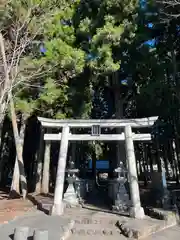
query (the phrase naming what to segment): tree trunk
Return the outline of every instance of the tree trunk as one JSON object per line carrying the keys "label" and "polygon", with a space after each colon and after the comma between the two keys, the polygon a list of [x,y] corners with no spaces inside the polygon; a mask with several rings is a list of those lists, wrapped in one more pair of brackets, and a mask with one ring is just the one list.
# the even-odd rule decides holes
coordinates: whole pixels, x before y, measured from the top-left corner
{"label": "tree trunk", "polygon": [[92,169],[93,179],[96,179],[96,154],[93,150],[91,157],[92,155],[91,159],[92,157]]}
{"label": "tree trunk", "polygon": [[41,193],[48,194],[49,192],[49,182],[50,166],[50,149],[51,145],[49,141],[46,141],[45,148],[44,160],[43,169],[42,185],[42,189]]}
{"label": "tree trunk", "polygon": [[144,176],[144,186],[147,186],[148,185],[147,176],[148,171],[146,157],[146,151],[145,144],[143,144],[143,152],[142,163],[144,171],[143,178]]}
{"label": "tree trunk", "polygon": [[[0,32],[0,47],[2,55],[3,63],[5,78],[4,88],[6,97],[1,104],[4,104],[4,102],[6,107],[9,101],[10,103],[10,109],[12,120],[12,124],[14,137],[16,150],[18,160],[20,175],[21,186],[23,198],[25,198],[27,193],[27,185],[24,168],[22,152],[22,147],[18,130],[17,121],[14,105],[11,89],[12,85],[12,78],[10,81],[9,72],[9,71],[7,63],[5,49],[4,44],[4,40],[2,35]],[[0,113],[3,114],[4,114],[4,112]]]}
{"label": "tree trunk", "polygon": [[159,141],[160,140],[156,139],[156,160],[158,171],[159,172],[163,171],[162,170],[161,160],[160,147]]}
{"label": "tree trunk", "polygon": [[7,63],[6,58],[4,42],[3,36],[0,32],[0,48],[2,56],[4,72],[5,77],[4,78],[4,83],[1,85],[0,92],[0,124],[2,127],[2,122],[3,122],[8,105],[9,99],[9,94],[11,84],[9,80],[9,75]]}
{"label": "tree trunk", "polygon": [[[20,194],[20,185],[19,187],[20,179],[20,175],[18,163],[18,157],[16,156],[15,164],[14,169],[12,181],[11,187],[10,194],[11,195],[15,193]],[[22,148],[23,150],[24,144],[24,137],[26,124],[25,123],[25,119],[23,119],[22,124],[20,128],[20,137]]]}
{"label": "tree trunk", "polygon": [[0,163],[0,182],[2,185],[3,176],[3,172],[5,164],[4,155],[5,150],[7,142],[6,144],[6,140],[8,136],[8,132],[6,132],[1,140],[1,144],[0,155],[0,160],[1,158]]}
{"label": "tree trunk", "polygon": [[175,167],[175,156],[173,146],[173,141],[174,140],[170,139],[168,145],[168,150],[169,148],[168,154],[168,158],[170,162],[171,167],[173,175],[173,177],[172,175],[173,179],[176,179],[177,177],[177,173]]}
{"label": "tree trunk", "polygon": [[25,174],[23,158],[23,149],[20,136],[18,130],[17,120],[15,112],[14,104],[12,96],[11,95],[10,102],[10,108],[12,120],[13,131],[15,143],[17,157],[18,161],[20,176],[20,180],[22,193],[23,199],[25,199],[27,194],[27,183]]}
{"label": "tree trunk", "polygon": [[164,162],[166,173],[166,178],[169,179],[170,177],[169,166],[168,155],[167,151],[168,147],[168,145],[166,142],[164,145],[164,150],[163,148],[164,152]]}
{"label": "tree trunk", "polygon": [[43,166],[44,149],[44,128],[41,128],[40,142],[38,154],[37,159],[36,174],[35,179],[36,177],[35,190],[35,191],[38,195],[41,191],[41,186]]}
{"label": "tree trunk", "polygon": [[177,184],[179,184],[180,181],[179,176],[179,168],[180,162],[179,164],[180,158],[180,156],[179,151],[180,153],[178,141],[176,138],[175,141],[173,141],[174,158],[175,162],[176,179]]}
{"label": "tree trunk", "polygon": [[[116,119],[122,119],[124,117],[124,113],[123,109],[124,101],[121,97],[121,96],[119,88],[119,80],[118,75],[116,72],[113,77],[113,85],[114,91],[115,109],[115,113]],[[120,140],[117,144],[116,157],[116,167],[119,167],[121,161],[125,166],[126,162],[125,149],[125,145],[123,141],[121,143]],[[123,130],[122,128],[117,128],[117,133],[120,134],[124,131]]]}
{"label": "tree trunk", "polygon": [[18,159],[17,156],[16,156],[14,168],[12,181],[11,185],[10,194],[9,192],[10,197],[13,196],[15,195],[13,194],[20,195],[20,187],[19,183],[20,175],[18,163]]}
{"label": "tree trunk", "polygon": [[152,145],[149,145],[148,151],[149,159],[150,168],[150,172],[153,173],[154,169],[153,168],[153,154],[151,153],[152,147]]}

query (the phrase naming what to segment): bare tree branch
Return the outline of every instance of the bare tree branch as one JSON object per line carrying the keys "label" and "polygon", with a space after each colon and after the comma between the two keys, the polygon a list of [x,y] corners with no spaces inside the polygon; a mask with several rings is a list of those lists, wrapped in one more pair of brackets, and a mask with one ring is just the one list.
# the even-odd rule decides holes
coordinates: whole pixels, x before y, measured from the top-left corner
{"label": "bare tree branch", "polygon": [[173,6],[171,7],[179,6],[180,5],[180,1],[178,0],[165,0],[161,1],[157,1],[160,3],[167,6]]}
{"label": "bare tree branch", "polygon": [[[4,48],[6,56],[6,71],[3,72],[9,75],[11,80],[8,84],[5,80],[7,76],[3,76],[2,71],[0,75],[0,113],[1,113],[0,122],[2,122],[5,113],[9,102],[8,94],[12,92],[12,90],[20,84],[22,87],[23,82],[27,84],[31,79],[38,78],[45,76],[51,72],[56,65],[52,66],[45,70],[43,69],[44,65],[40,65],[37,69],[31,70],[27,73],[25,73],[25,67],[23,70],[20,66],[20,63],[26,54],[26,50],[29,46],[33,44],[35,38],[36,38],[43,28],[45,23],[49,20],[48,16],[52,16],[51,10],[45,16],[41,16],[40,24],[34,33],[30,34],[28,30],[29,25],[34,17],[32,13],[34,9],[40,7],[41,2],[31,8],[29,8],[26,16],[22,23],[18,18],[13,24],[14,40],[10,47]],[[0,55],[0,69],[4,66],[3,59]],[[20,78],[19,75],[23,75]]]}
{"label": "bare tree branch", "polygon": [[[3,120],[9,104],[12,118],[12,123],[15,142],[17,157],[19,165],[20,175],[20,179],[23,197],[25,198],[27,193],[27,184],[24,169],[23,159],[22,152],[22,146],[17,126],[17,118],[14,105],[13,94],[13,89],[17,87],[20,84],[26,88],[31,79],[39,78],[51,72],[55,66],[50,66],[44,71],[44,64],[39,64],[39,66],[34,66],[33,65],[31,69],[26,61],[22,67],[22,61],[26,55],[27,50],[29,46],[33,44],[34,39],[40,34],[43,28],[45,23],[49,20],[47,16],[42,16],[38,26],[32,34],[28,29],[34,18],[32,13],[34,9],[40,7],[41,1],[39,4],[28,9],[26,17],[22,20],[23,19],[17,19],[11,23],[11,31],[13,31],[13,41],[12,39],[5,41],[1,28],[0,33],[0,48],[1,52],[0,57],[0,124]],[[51,11],[47,13],[51,16]]]}
{"label": "bare tree branch", "polygon": [[157,1],[158,5],[159,3],[160,9],[160,14],[164,16],[163,19],[165,18],[166,20],[175,18],[179,18],[180,16],[180,0],[164,0],[160,1]]}
{"label": "bare tree branch", "polygon": [[[27,183],[24,169],[23,156],[23,151],[22,147],[18,130],[17,121],[15,110],[14,103],[11,91],[8,94],[8,100],[10,101],[10,105],[12,120],[13,131],[16,149],[17,156],[18,160],[20,176],[21,186],[22,190],[23,198],[26,198],[27,192]],[[11,85],[11,80],[9,76],[9,73],[6,58],[4,44],[4,42],[2,34],[0,34],[0,47],[4,65],[5,81],[5,85],[9,87],[10,83]]]}

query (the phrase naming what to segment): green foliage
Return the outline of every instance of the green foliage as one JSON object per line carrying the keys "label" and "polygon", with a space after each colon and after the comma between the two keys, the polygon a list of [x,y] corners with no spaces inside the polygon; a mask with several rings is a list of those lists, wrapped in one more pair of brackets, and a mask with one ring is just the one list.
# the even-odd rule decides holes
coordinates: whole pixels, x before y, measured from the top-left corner
{"label": "green foliage", "polygon": [[[16,38],[14,33],[20,33],[17,42],[18,46],[29,40],[29,43],[21,55],[19,63],[11,72],[16,77],[13,93],[15,99],[16,109],[26,115],[34,114],[54,118],[69,118],[112,117],[116,115],[115,110],[119,107],[114,100],[114,96],[117,90],[127,117],[145,117],[153,115],[158,115],[172,123],[179,129],[180,87],[179,69],[180,49],[180,40],[179,18],[168,18],[168,21],[162,21],[162,11],[166,14],[177,14],[178,10],[169,5],[168,9],[159,1],[145,0],[146,7],[140,8],[141,1],[133,0],[28,0],[13,0],[6,1],[1,5],[0,18],[0,26],[6,40],[6,51],[10,62]],[[102,153],[103,145],[90,144],[91,150],[99,157]],[[154,38],[156,41],[154,46],[150,46],[145,42]],[[117,79],[116,85],[112,82]],[[125,84],[120,83],[125,79]],[[16,75],[16,67],[19,71]],[[151,28],[147,25],[151,23]]]}
{"label": "green foliage", "polygon": [[41,100],[46,104],[51,104],[58,99],[59,95],[62,95],[62,89],[58,89],[53,79],[48,78],[46,81],[44,86],[42,92],[39,97],[40,97]]}
{"label": "green foliage", "polygon": [[[75,23],[77,24],[77,28],[76,33],[78,46],[79,46],[89,55],[88,59],[87,64],[91,69],[97,73],[111,73],[117,71],[120,67],[121,57],[120,55],[115,57],[114,51],[120,50],[122,42],[129,42],[135,35],[136,25],[134,16],[137,5],[137,1],[87,1],[85,5],[81,3],[75,16]],[[96,17],[94,16],[96,13]]]}
{"label": "green foliage", "polygon": [[[174,63],[172,63],[172,50],[179,54],[177,29],[178,21],[173,20],[169,25],[160,21],[156,5],[150,1],[147,1],[147,9],[140,9],[138,1],[134,0],[107,0],[99,1],[95,0],[87,1],[65,1],[35,0],[27,1],[20,0],[16,1],[11,1],[7,4],[1,17],[7,39],[11,45],[13,41],[8,35],[7,29],[12,26],[12,22],[18,23],[16,27],[20,26],[26,20],[25,27],[21,33],[20,38],[22,40],[28,31],[28,39],[33,38],[29,45],[24,52],[18,67],[18,72],[14,92],[17,109],[30,114],[34,112],[41,115],[60,118],[71,117],[90,118],[93,106],[92,94],[94,87],[99,92],[98,88],[111,87],[111,82],[114,72],[118,72],[119,82],[125,79],[129,79],[126,87],[119,85],[121,97],[129,96],[127,104],[134,106],[130,101],[136,101],[139,105],[134,108],[141,113],[135,113],[142,115],[159,113],[162,108],[163,104],[172,105],[172,96],[174,91],[177,98],[179,93],[175,89],[177,86],[177,78],[173,80],[173,85],[170,79],[174,70]],[[152,48],[143,43],[152,38],[158,39],[158,43]],[[148,28],[147,23],[153,23],[153,28]],[[152,107],[148,105],[149,98],[153,102]],[[127,116],[134,115],[132,109],[127,110],[132,112]],[[40,53],[40,46],[45,50]],[[168,111],[162,110],[161,115]]]}
{"label": "green foliage", "polygon": [[[128,44],[133,40],[136,29],[136,14],[137,2],[129,0],[120,1],[86,1],[85,5],[82,1],[77,0],[73,1],[56,1],[44,0],[46,1],[35,0],[27,1],[19,0],[9,2],[6,9],[9,17],[4,25],[12,27],[12,22],[16,21],[17,25],[13,29],[17,29],[24,23],[20,36],[19,45],[26,35],[27,31],[30,43],[24,52],[18,67],[17,82],[14,92],[16,99],[16,105],[17,109],[30,114],[33,112],[50,117],[56,117],[60,118],[78,116],[84,118],[89,118],[91,114],[92,104],[92,93],[93,84],[97,85],[100,75],[111,74],[119,69],[121,61],[121,47],[124,43]],[[84,84],[79,84],[73,83],[79,81]],[[45,50],[40,53],[40,47]],[[14,40],[7,38],[11,42]],[[79,101],[80,105],[75,103]]]}

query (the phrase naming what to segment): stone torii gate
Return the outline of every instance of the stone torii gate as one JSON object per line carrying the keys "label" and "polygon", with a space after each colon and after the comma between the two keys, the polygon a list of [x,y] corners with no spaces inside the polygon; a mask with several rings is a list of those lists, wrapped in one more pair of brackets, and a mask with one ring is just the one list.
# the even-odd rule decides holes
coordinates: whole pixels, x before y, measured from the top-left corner
{"label": "stone torii gate", "polygon": [[[136,119],[115,119],[101,120],[97,119],[85,120],[78,119],[62,120],[56,120],[38,117],[39,122],[40,121],[43,128],[62,128],[62,132],[58,134],[54,134],[48,133],[44,134],[43,139],[46,141],[61,141],[60,148],[56,180],[54,198],[54,202],[51,213],[53,215],[61,215],[63,212],[63,200],[64,180],[65,176],[67,155],[68,149],[68,145],[69,141],[125,141],[126,153],[126,162],[128,171],[129,185],[130,189],[131,201],[130,216],[136,218],[140,219],[144,218],[144,211],[141,205],[140,198],[138,181],[134,148],[134,144],[133,141],[151,141],[151,134],[144,133],[142,134],[136,134],[132,132],[132,128],[144,128],[151,127],[158,118],[159,117],[155,117]],[[124,132],[120,134],[101,134],[101,128],[120,128],[124,130]],[[86,128],[91,128],[91,134],[73,134],[69,131],[75,128],[75,129]]]}

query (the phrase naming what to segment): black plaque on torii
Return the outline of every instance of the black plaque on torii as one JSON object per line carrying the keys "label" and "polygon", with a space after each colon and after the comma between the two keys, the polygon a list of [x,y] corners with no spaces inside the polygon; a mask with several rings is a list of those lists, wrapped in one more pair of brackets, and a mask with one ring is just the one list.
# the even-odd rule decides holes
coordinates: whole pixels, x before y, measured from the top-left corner
{"label": "black plaque on torii", "polygon": [[100,136],[101,134],[101,129],[100,125],[92,125],[91,130],[91,135],[94,136]]}

